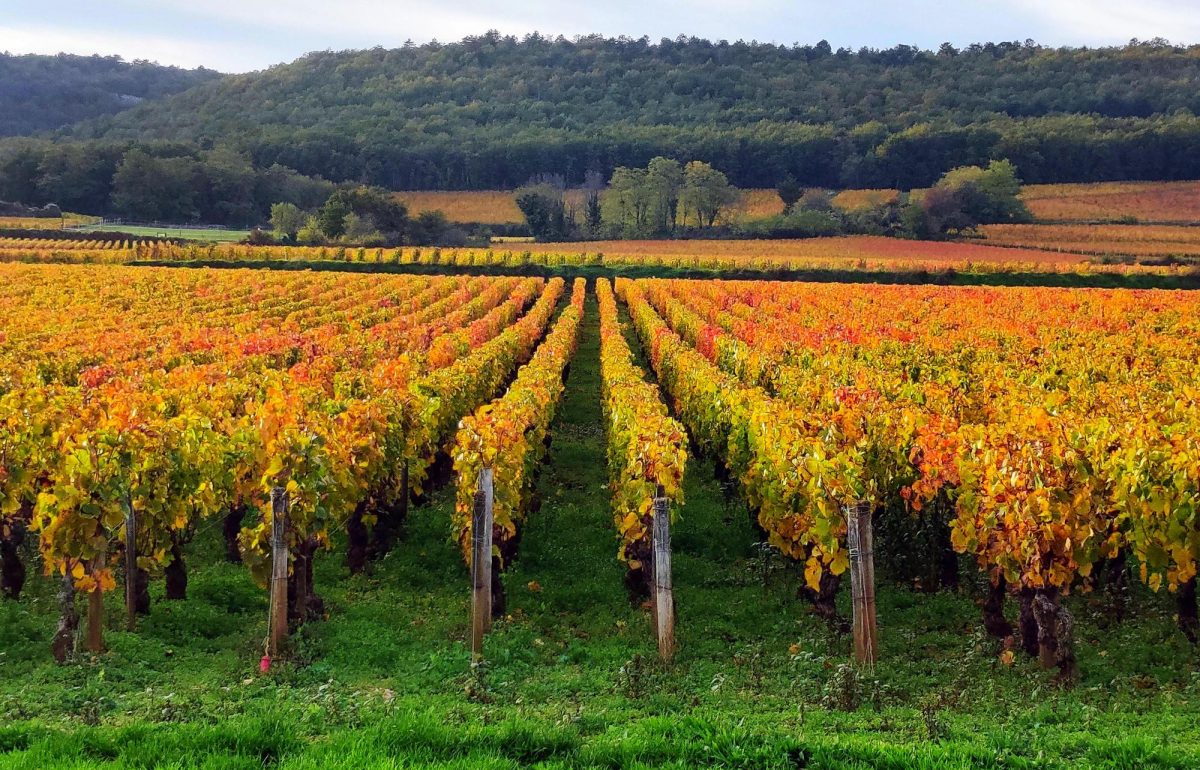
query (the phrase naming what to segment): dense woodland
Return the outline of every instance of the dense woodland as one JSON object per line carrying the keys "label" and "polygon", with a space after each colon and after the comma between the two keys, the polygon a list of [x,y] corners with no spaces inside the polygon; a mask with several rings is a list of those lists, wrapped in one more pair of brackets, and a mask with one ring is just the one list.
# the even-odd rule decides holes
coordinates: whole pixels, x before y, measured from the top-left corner
{"label": "dense woodland", "polygon": [[268,199],[258,196],[251,217],[244,207],[225,215],[204,206],[212,159],[237,157],[256,174],[275,167],[337,182],[359,182],[391,189],[512,189],[541,174],[556,174],[573,186],[592,173],[608,178],[617,167],[643,167],[654,157],[705,159],[738,187],[772,187],[789,175],[807,187],[924,187],[951,168],[1008,158],[1026,182],[1199,178],[1200,163],[1200,46],[1176,47],[1157,41],[1100,49],[1051,49],[1027,41],[925,51],[904,45],[886,50],[832,50],[828,44],[794,46],[679,40],[512,37],[491,33],[454,43],[342,52],[317,52],[262,72],[222,77],[179,93],[46,135],[0,141],[0,198],[98,213],[136,214],[114,189],[115,170],[133,147],[159,161],[155,174],[192,189],[191,201],[161,215],[196,217],[239,224],[266,218]]}
{"label": "dense woodland", "polygon": [[157,99],[221,77],[218,72],[203,68],[188,70],[141,61],[126,62],[115,56],[35,55],[13,56],[0,51],[0,136],[16,136],[57,129],[88,119],[109,115],[131,108],[148,99]]}

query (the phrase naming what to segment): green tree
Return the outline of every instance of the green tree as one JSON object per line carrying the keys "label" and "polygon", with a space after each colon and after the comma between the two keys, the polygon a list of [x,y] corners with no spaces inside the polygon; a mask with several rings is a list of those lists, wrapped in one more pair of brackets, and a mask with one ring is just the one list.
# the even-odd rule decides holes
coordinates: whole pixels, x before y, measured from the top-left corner
{"label": "green tree", "polygon": [[804,190],[797,202],[798,207],[802,210],[829,213],[834,212],[835,208],[831,194],[828,191],[821,188],[809,188]]}
{"label": "green tree", "polygon": [[725,174],[702,161],[691,161],[685,168],[681,200],[686,218],[688,211],[695,215],[699,227],[713,227],[723,210],[730,206],[737,200],[738,192],[729,182]]}
{"label": "green tree", "polygon": [[333,194],[316,213],[317,226],[321,233],[330,240],[335,240],[346,234],[346,217],[353,211],[340,191]]}
{"label": "green tree", "polygon": [[572,225],[567,215],[562,190],[551,184],[544,183],[524,186],[515,193],[515,200],[525,219],[531,233],[537,240],[544,241],[562,240],[570,237]]}
{"label": "green tree", "polygon": [[257,178],[255,169],[248,158],[230,149],[218,148],[205,156],[199,170],[206,182],[199,200],[200,215],[205,221],[220,222],[241,225],[257,224],[261,222],[261,213],[256,204],[255,198]]}
{"label": "green tree", "polygon": [[1020,198],[1021,184],[1014,165],[1007,160],[990,161],[986,168],[975,166],[958,167],[947,172],[940,178],[934,189],[951,192],[957,199],[965,217],[976,224],[982,224],[1029,221],[1032,216]]}
{"label": "green tree", "polygon": [[323,236],[316,215],[311,215],[306,218],[304,225],[298,232],[296,238],[298,244],[305,245],[312,245],[321,243]]}
{"label": "green tree", "polygon": [[117,212],[132,219],[175,221],[191,221],[198,217],[195,202],[197,190],[197,168],[195,161],[188,157],[157,158],[138,149],[128,151],[118,166],[113,178],[112,206]]}
{"label": "green tree", "polygon": [[803,188],[789,172],[776,186],[776,191],[783,204],[785,214],[790,212],[793,207],[803,194]]}
{"label": "green tree", "polygon": [[372,229],[377,230],[389,241],[398,243],[404,238],[408,225],[408,214],[406,206],[391,192],[377,187],[357,186],[342,189],[336,193],[350,210],[361,218],[370,220]]}
{"label": "green tree", "polygon": [[648,209],[646,222],[648,231],[658,234],[670,232],[674,230],[678,216],[680,193],[683,183],[683,169],[677,161],[662,157],[654,157],[649,163],[644,177],[645,195]]}
{"label": "green tree", "polygon": [[646,169],[618,167],[613,172],[607,189],[602,196],[602,210],[604,220],[627,236],[636,236],[644,233],[649,211],[649,197],[646,182]]}
{"label": "green tree", "polygon": [[307,218],[305,213],[295,204],[288,202],[274,203],[271,207],[270,221],[275,237],[290,240],[295,240],[298,233],[304,226]]}

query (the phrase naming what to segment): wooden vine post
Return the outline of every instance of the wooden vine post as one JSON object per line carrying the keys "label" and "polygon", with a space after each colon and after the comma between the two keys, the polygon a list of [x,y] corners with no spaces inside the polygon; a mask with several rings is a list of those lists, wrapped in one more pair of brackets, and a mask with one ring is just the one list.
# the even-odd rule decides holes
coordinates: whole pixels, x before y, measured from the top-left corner
{"label": "wooden vine post", "polygon": [[92,573],[96,578],[95,585],[89,594],[88,601],[87,632],[87,645],[90,652],[99,654],[104,651],[103,629],[104,623],[104,610],[103,595],[98,574],[106,567],[107,550],[101,550],[92,560]]}
{"label": "wooden vine post", "polygon": [[288,571],[289,555],[286,535],[289,504],[287,492],[283,487],[275,487],[271,489],[272,523],[272,567],[270,583],[270,609],[268,655],[274,659],[281,653],[287,637],[288,583]]}
{"label": "wooden vine post", "polygon": [[137,529],[136,518],[131,499],[127,495],[125,503],[126,508],[125,529],[125,596],[127,623],[127,629],[132,632],[136,630],[137,567],[137,547],[136,543]]}
{"label": "wooden vine post", "polygon": [[663,661],[670,662],[675,654],[675,621],[671,561],[671,545],[669,500],[664,494],[663,488],[659,485],[653,505],[652,537],[653,555],[653,603],[655,627],[659,653]]}
{"label": "wooden vine post", "polygon": [[472,623],[471,646],[472,658],[476,661],[482,659],[484,635],[491,629],[492,601],[492,541],[493,519],[493,469],[484,467],[480,472],[473,506],[471,535],[472,541],[472,551],[471,568],[473,589],[472,600]]}
{"label": "wooden vine post", "polygon": [[852,593],[854,650],[856,662],[872,665],[878,660],[878,637],[876,619],[875,580],[872,521],[872,509],[869,503],[860,502],[846,508]]}

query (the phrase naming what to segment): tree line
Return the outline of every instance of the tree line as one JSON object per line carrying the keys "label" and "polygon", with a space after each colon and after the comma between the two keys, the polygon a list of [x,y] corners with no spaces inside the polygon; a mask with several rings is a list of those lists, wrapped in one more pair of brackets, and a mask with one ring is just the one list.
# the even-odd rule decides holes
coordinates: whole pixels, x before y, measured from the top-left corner
{"label": "tree line", "polygon": [[942,175],[931,188],[846,212],[835,207],[833,194],[824,188],[806,188],[789,175],[775,187],[784,209],[779,215],[746,219],[728,216],[742,194],[721,171],[702,161],[681,162],[671,158],[655,157],[643,168],[618,167],[606,183],[592,174],[585,183],[582,199],[568,196],[562,175],[539,175],[513,195],[532,237],[541,241],[691,237],[795,238],[858,234],[934,239],[971,230],[980,224],[1031,221],[1032,216],[1020,198],[1021,184],[1015,165],[1007,160],[954,168]]}
{"label": "tree line", "polygon": [[[608,181],[617,168],[645,168],[653,158],[703,158],[738,187],[771,187],[790,176],[806,188],[925,188],[950,169],[1008,159],[1028,182],[1200,178],[1200,50],[1153,41],[1100,49],[1047,48],[1029,42],[988,44],[928,51],[912,48],[834,50],[827,44],[784,46],[681,38],[653,43],[646,39],[511,37],[490,33],[454,43],[314,54],[263,72],[223,77],[43,136],[0,139],[0,199],[134,219],[198,220],[239,226],[267,220],[271,203],[287,201],[309,211],[329,196],[332,183],[362,184],[390,189],[514,189],[549,170],[575,188],[594,176]],[[157,185],[157,200],[133,188],[138,179]]]}
{"label": "tree line", "polygon": [[929,186],[950,168],[1006,158],[1017,164],[1027,182],[1200,178],[1200,89],[1200,47],[1179,47],[1156,41],[1099,49],[1046,48],[1027,41],[925,51],[913,48],[834,50],[827,44],[784,46],[681,38],[653,43],[646,39],[508,37],[490,33],[454,43],[359,51],[314,53],[284,67],[230,77],[63,131],[60,140],[211,142],[243,151],[259,169],[277,164],[310,176],[403,189],[513,189],[538,173],[553,170],[575,187],[592,171],[606,178],[618,167],[644,167],[653,157],[704,158],[741,187],[770,187],[788,173],[807,185],[831,188]]}
{"label": "tree line", "polygon": [[284,201],[306,208],[320,205],[334,191],[333,183],[309,177],[277,164],[260,169],[247,156],[225,147],[206,151],[170,143],[140,144],[125,148],[109,145],[57,144],[39,140],[24,140],[0,154],[0,199],[38,206],[53,204],[66,211],[124,218],[135,221],[198,222],[222,224],[238,227],[253,226],[266,220],[272,203]]}

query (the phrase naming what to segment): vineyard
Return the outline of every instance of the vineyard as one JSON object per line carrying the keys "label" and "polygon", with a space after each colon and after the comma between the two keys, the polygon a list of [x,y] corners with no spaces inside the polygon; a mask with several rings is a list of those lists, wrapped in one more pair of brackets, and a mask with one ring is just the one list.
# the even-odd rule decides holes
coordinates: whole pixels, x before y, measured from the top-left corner
{"label": "vineyard", "polygon": [[1052,222],[1111,223],[1133,220],[1144,223],[1200,224],[1200,184],[1194,181],[1156,181],[1152,182],[1107,182],[1087,184],[1048,184],[1027,186],[1021,196],[1037,219]]}
{"label": "vineyard", "polygon": [[1200,258],[1200,228],[1190,226],[1110,224],[1106,225],[986,225],[981,228],[985,243],[1022,248],[1031,248],[1106,259],[1145,263],[1157,260],[1172,260],[1186,264],[1195,264]]}
{"label": "vineyard", "polygon": [[[166,569],[169,599],[186,593],[185,545],[202,521],[221,516],[231,558],[245,561],[252,575],[266,584],[274,490],[283,490],[290,500],[287,536],[296,555],[287,614],[294,620],[320,615],[320,602],[311,583],[311,557],[337,531],[348,531],[350,569],[360,571],[369,545],[383,552],[411,493],[421,494],[436,456],[462,417],[500,392],[514,369],[532,353],[563,291],[561,279],[408,278],[374,281],[338,276],[197,273],[186,277],[154,271],[126,273],[67,268],[5,269],[0,454],[0,496],[6,542],[25,530],[36,536],[45,570],[63,578],[63,612],[53,649],[60,660],[70,656],[73,644],[73,592],[90,593],[89,648],[102,649],[101,595],[116,585],[108,554],[120,545],[125,553],[131,628],[137,612],[146,612],[148,571]],[[4,591],[16,598],[22,590],[24,568],[6,551]]]}
{"label": "vineyard", "polygon": [[[1073,237],[1057,226],[986,226],[986,240],[969,242],[915,241],[882,237],[860,236],[790,240],[614,241],[496,244],[488,248],[409,247],[388,249],[341,246],[254,246],[239,244],[185,244],[162,241],[67,241],[0,238],[0,263],[183,264],[243,263],[256,267],[276,263],[377,265],[399,271],[416,266],[626,270],[635,269],[698,271],[716,276],[729,271],[809,276],[883,275],[907,277],[967,275],[976,277],[1018,275],[1141,277],[1192,280],[1200,274],[1192,260],[1162,260],[1161,255],[1182,253],[1172,233],[1160,234],[1164,241],[1144,240],[1136,233],[1117,232],[1112,236],[1123,240],[1122,248],[1110,249],[1103,242],[1081,244],[1061,241]],[[1190,240],[1187,228],[1159,228],[1179,231]],[[1188,254],[1196,245],[1187,243]]]}
{"label": "vineyard", "polygon": [[[0,590],[0,767],[67,764],[79,753],[136,766],[209,766],[230,751],[254,765],[364,767],[404,758],[434,766],[642,767],[648,755],[674,766],[833,767],[846,755],[865,766],[1064,767],[1119,756],[1127,767],[1190,767],[1197,761],[1197,564],[1200,548],[1200,299],[1188,292],[651,279],[580,279],[82,265],[0,264]],[[159,732],[151,745],[132,737],[149,720]]]}
{"label": "vineyard", "polygon": [[[1123,579],[1127,558],[1150,588],[1178,594],[1180,630],[1193,642],[1200,640],[1196,601],[1196,576],[1200,542],[1200,432],[1198,301],[1190,295],[1111,295],[1055,290],[935,290],[622,280],[618,284],[663,383],[699,444],[719,456],[741,487],[772,545],[804,565],[805,582],[821,612],[832,617],[837,583],[848,567],[847,518],[861,505],[882,516],[933,517],[945,532],[944,546],[972,557],[992,585],[984,625],[1001,639],[1013,636],[1002,610],[1006,588],[1020,595],[1021,637],[1026,651],[1059,665],[1064,678],[1076,676],[1071,641],[1054,638],[1063,617],[1058,596],[1081,584],[1090,589]],[[936,577],[956,585],[957,573]]]}

